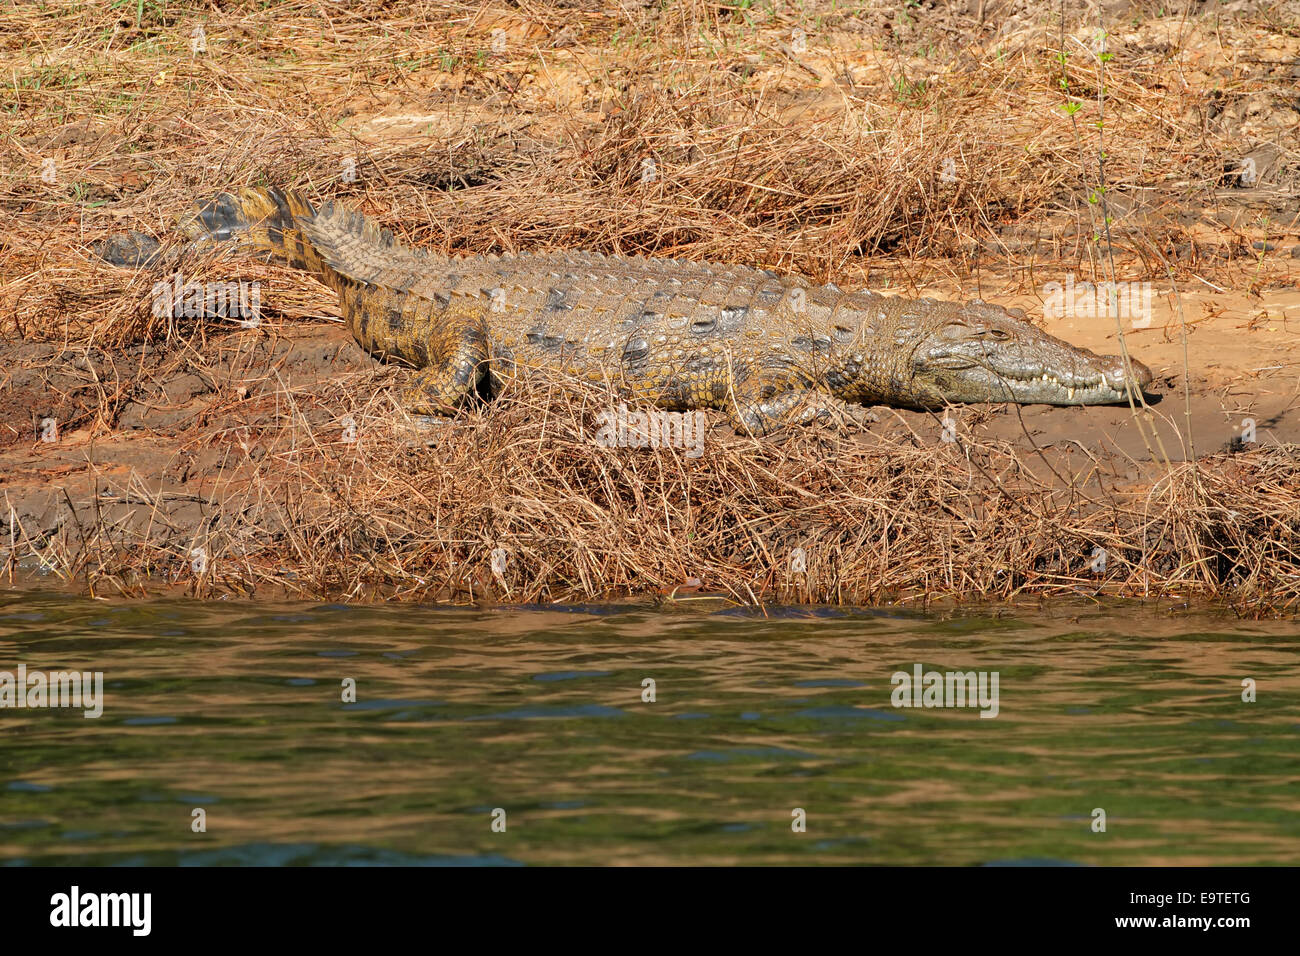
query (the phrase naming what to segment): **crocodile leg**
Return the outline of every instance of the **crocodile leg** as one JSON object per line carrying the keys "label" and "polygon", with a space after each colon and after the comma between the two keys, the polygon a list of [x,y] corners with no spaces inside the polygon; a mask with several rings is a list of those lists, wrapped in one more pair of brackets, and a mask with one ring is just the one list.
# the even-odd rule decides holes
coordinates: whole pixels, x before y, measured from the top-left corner
{"label": "crocodile leg", "polygon": [[861,406],[849,403],[816,389],[794,387],[763,398],[762,382],[751,384],[747,383],[737,388],[724,409],[729,422],[738,433],[761,436],[783,426],[816,422],[843,426],[848,420],[860,425],[878,420],[874,414]]}
{"label": "crocodile leg", "polygon": [[428,355],[427,364],[415,371],[401,392],[402,405],[412,413],[419,415],[452,415],[460,404],[475,391],[480,379],[488,370],[488,349],[481,326],[468,325],[454,332],[444,327],[425,340],[423,352]]}
{"label": "crocodile leg", "polygon": [[474,390],[480,366],[479,361],[470,357],[459,357],[451,362],[422,369],[415,372],[400,393],[401,405],[414,415],[437,416],[448,416],[454,414],[458,405]]}
{"label": "crocodile leg", "polygon": [[[481,312],[470,303],[452,302],[445,305],[410,295],[377,308],[376,294],[367,289],[359,289],[351,296],[345,287],[343,295],[349,322],[358,341],[379,358],[414,366],[414,371],[400,393],[401,404],[413,414],[444,416],[454,414],[458,406],[475,391],[482,377],[488,373],[488,343]],[[369,317],[382,316],[383,329],[375,330]]]}

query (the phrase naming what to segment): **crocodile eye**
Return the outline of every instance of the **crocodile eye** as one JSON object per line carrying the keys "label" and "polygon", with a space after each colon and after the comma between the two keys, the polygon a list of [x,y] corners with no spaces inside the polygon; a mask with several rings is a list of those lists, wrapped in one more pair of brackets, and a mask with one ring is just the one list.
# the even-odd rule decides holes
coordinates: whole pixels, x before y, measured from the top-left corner
{"label": "crocodile eye", "polygon": [[994,328],[980,330],[975,333],[978,338],[989,338],[1000,341],[1010,338],[1010,334],[1003,330]]}

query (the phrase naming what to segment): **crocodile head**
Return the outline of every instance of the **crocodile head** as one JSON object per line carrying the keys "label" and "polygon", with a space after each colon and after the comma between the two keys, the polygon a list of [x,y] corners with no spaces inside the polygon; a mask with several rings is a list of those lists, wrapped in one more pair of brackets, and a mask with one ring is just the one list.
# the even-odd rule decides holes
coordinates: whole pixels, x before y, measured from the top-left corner
{"label": "crocodile head", "polygon": [[1102,356],[1074,346],[1045,333],[1007,310],[978,303],[965,306],[927,330],[912,353],[910,387],[919,405],[932,406],[950,403],[1009,402],[1025,404],[1080,405],[1127,403],[1131,391],[1135,398],[1149,386],[1154,376],[1144,364],[1130,358],[1127,369],[1122,356]]}

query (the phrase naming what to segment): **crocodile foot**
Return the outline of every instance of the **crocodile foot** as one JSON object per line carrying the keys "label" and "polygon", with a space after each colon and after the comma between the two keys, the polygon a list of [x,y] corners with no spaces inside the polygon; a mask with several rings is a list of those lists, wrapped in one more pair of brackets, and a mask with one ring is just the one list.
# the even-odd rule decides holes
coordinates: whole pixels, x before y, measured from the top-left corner
{"label": "crocodile foot", "polygon": [[794,425],[819,424],[832,425],[846,431],[851,425],[862,429],[879,418],[869,409],[817,391],[789,390],[769,399],[735,403],[726,409],[728,420],[738,433],[758,436],[769,434],[778,428]]}

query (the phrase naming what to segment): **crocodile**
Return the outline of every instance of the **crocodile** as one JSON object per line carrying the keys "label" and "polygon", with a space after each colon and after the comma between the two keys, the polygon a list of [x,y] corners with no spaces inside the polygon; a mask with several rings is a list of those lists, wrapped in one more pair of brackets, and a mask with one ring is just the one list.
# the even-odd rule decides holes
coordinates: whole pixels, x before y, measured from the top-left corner
{"label": "crocodile", "polygon": [[[865,420],[870,405],[933,409],[956,403],[1083,405],[1131,402],[1153,382],[1149,368],[1127,356],[1104,357],[1054,338],[1026,320],[1024,312],[987,303],[912,299],[816,284],[802,276],[738,265],[573,251],[449,257],[406,245],[355,211],[331,201],[315,206],[297,191],[248,187],[199,202],[177,222],[181,232],[194,243],[230,241],[315,274],[336,291],[349,328],[359,345],[376,358],[414,368],[402,404],[418,415],[449,416],[472,395],[491,395],[506,377],[527,369],[549,370],[611,387],[624,398],[671,411],[710,408],[722,411],[736,432],[760,435],[794,422]],[[107,242],[100,254],[120,264],[143,261],[136,242]]]}

